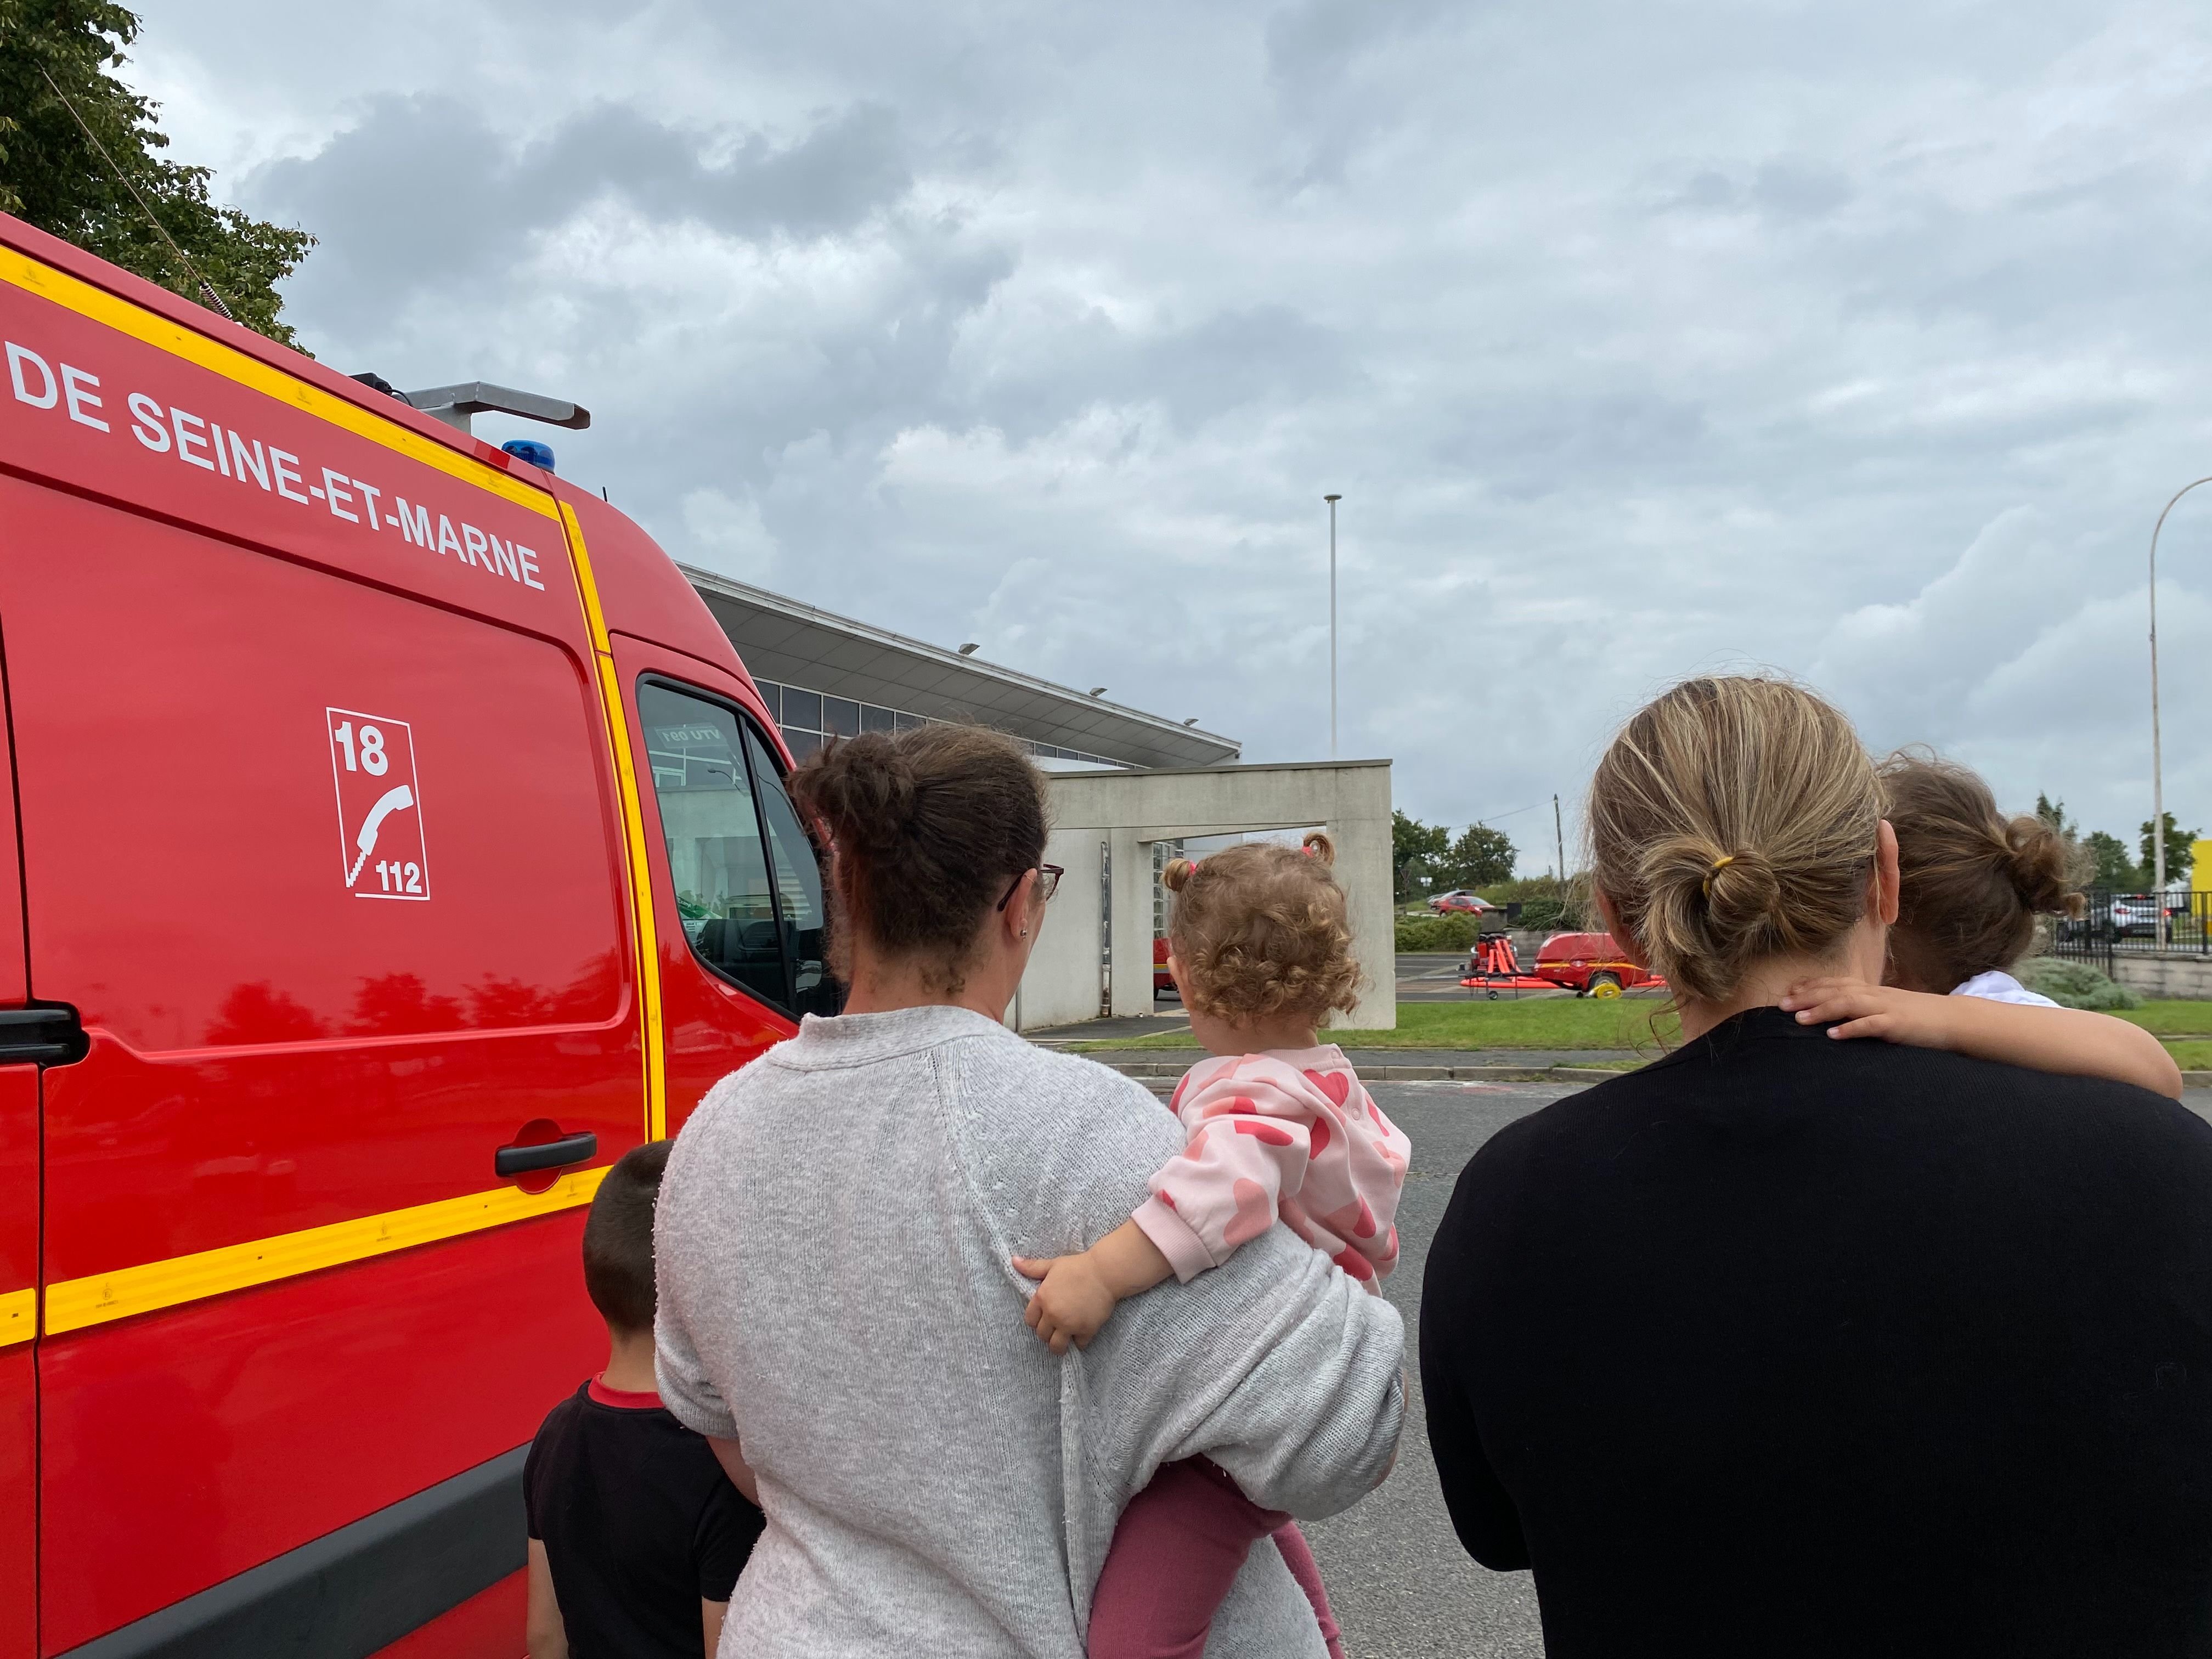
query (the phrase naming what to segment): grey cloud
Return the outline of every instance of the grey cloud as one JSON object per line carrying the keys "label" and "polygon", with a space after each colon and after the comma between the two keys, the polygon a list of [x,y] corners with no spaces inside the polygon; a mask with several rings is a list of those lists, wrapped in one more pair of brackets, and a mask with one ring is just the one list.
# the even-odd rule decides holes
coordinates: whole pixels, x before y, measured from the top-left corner
{"label": "grey cloud", "polygon": [[354,307],[483,276],[521,258],[532,237],[610,197],[662,223],[694,222],[736,237],[817,236],[842,233],[902,198],[912,182],[893,114],[878,105],[857,104],[823,121],[796,143],[779,147],[758,133],[718,134],[664,125],[629,106],[597,103],[566,118],[543,140],[515,146],[489,125],[482,108],[442,94],[375,98],[358,122],[312,157],[271,162],[246,180],[246,197],[258,207],[319,226],[325,248],[301,279],[308,285],[337,284]]}
{"label": "grey cloud", "polygon": [[[2212,210],[2197,185],[2212,129],[2212,15],[2176,1],[2032,0],[2005,13],[1879,0],[1846,9],[1311,0],[926,9],[873,0],[749,12],[678,0],[612,12],[560,1],[546,22],[409,0],[332,17],[269,0],[173,0],[137,48],[186,157],[293,158],[220,174],[216,188],[323,237],[291,292],[311,345],[349,367],[544,386],[591,404],[595,428],[557,439],[564,470],[635,514],[666,546],[871,619],[1235,732],[1255,757],[1312,757],[1326,741],[1326,489],[1342,490],[1344,748],[1395,757],[1401,805],[1455,823],[1559,793],[1571,807],[1605,736],[1637,702],[1682,672],[1759,662],[1806,674],[1838,696],[1877,744],[1930,739],[1988,769],[2003,800],[2063,793],[2087,822],[2124,827],[2148,811],[2140,547],[2157,507],[2212,449],[2212,331],[2201,301]],[[2212,818],[2212,684],[2177,667],[2168,680],[2168,788],[2185,819]],[[2177,665],[2212,636],[2212,513],[2176,515],[2165,615]]]}
{"label": "grey cloud", "polygon": [[1343,335],[1280,303],[1223,310],[1184,326],[1176,324],[1140,331],[1124,328],[1096,311],[1067,319],[1037,359],[997,366],[972,389],[966,412],[1020,441],[1041,434],[1093,404],[1159,404],[1180,430],[1194,431],[1226,413],[1263,400],[1279,405],[1299,404],[1355,386],[1363,372]]}

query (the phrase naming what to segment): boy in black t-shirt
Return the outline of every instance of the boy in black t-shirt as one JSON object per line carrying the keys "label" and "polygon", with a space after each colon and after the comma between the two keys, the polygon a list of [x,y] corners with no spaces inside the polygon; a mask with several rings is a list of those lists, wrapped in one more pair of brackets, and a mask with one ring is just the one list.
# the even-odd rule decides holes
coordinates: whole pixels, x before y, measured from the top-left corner
{"label": "boy in black t-shirt", "polygon": [[762,1512],[732,1480],[750,1487],[750,1474],[736,1458],[727,1471],[708,1441],[678,1421],[659,1402],[654,1371],[653,1210],[671,1143],[665,1139],[632,1149],[608,1171],[590,1207],[582,1242],[586,1288],[607,1325],[611,1355],[605,1370],[552,1409],[534,1440],[524,1469],[529,1540],[527,1639],[532,1659],[712,1659],[733,1585],[764,1524]]}

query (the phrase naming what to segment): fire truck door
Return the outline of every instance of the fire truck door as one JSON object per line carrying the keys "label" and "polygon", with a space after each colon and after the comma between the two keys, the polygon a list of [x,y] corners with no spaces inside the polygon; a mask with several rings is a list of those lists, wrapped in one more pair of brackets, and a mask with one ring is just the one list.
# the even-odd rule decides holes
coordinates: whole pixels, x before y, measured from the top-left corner
{"label": "fire truck door", "polygon": [[[25,939],[9,722],[0,717],[0,1659],[29,1659],[36,1653],[36,1334],[40,1185],[38,1173],[40,1080],[37,1045],[47,1033],[25,1005],[27,991]],[[4,637],[0,637],[0,716],[4,716]]]}

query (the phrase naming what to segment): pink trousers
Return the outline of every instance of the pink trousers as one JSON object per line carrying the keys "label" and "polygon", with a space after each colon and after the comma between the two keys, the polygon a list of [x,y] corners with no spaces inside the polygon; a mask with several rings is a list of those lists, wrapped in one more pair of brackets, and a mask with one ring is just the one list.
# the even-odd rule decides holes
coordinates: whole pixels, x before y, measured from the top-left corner
{"label": "pink trousers", "polygon": [[1203,1457],[1164,1465],[1121,1516],[1108,1558],[1093,1594],[1087,1650],[1090,1659],[1201,1659],[1212,1617],[1254,1543],[1270,1536],[1312,1606],[1332,1659],[1344,1659],[1340,1638],[1316,1562],[1302,1534],[1286,1514],[1261,1509],[1247,1498],[1228,1474]]}

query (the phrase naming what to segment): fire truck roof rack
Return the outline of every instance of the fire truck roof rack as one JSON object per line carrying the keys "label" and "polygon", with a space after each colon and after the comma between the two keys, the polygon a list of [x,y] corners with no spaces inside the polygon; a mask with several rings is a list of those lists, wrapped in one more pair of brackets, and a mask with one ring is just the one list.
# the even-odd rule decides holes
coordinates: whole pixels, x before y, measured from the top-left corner
{"label": "fire truck roof rack", "polygon": [[466,433],[471,432],[471,416],[481,412],[507,413],[571,429],[586,429],[591,423],[590,411],[575,404],[484,382],[471,382],[398,393],[410,405]]}

